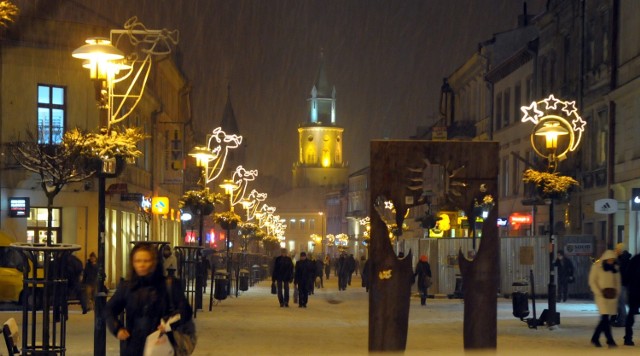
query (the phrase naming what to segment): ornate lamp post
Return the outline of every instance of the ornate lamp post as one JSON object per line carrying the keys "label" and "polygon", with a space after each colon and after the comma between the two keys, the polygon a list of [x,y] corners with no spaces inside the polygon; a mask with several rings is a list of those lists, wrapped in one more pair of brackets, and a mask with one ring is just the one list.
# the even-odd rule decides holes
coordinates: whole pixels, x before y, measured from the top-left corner
{"label": "ornate lamp post", "polygon": [[[556,292],[554,260],[555,255],[554,214],[554,199],[561,194],[566,194],[566,188],[558,187],[557,181],[562,180],[576,182],[569,177],[563,177],[556,174],[559,162],[565,159],[568,152],[576,150],[579,145],[586,123],[578,114],[575,105],[575,101],[562,101],[551,95],[547,98],[537,102],[533,102],[528,106],[520,108],[524,115],[520,121],[525,122],[529,121],[534,124],[530,137],[532,147],[537,154],[547,160],[548,164],[547,169],[549,173],[529,172],[525,173],[525,181],[534,181],[542,191],[542,195],[549,204],[549,264],[548,307],[541,316],[541,321],[546,322],[547,326],[551,327],[560,323],[560,315],[556,310]],[[535,179],[536,173],[538,177],[548,177],[552,179]]]}
{"label": "ornate lamp post", "polygon": [[[226,230],[226,261],[226,265],[228,280],[227,295],[230,295],[231,271],[230,244],[230,234],[232,228],[235,228],[231,223],[227,222],[225,226],[221,226]],[[224,180],[222,184],[220,184],[220,188],[222,188],[225,190],[225,194],[229,197],[229,212],[231,216],[234,211],[233,204],[233,192],[239,188],[233,181],[234,180]]]}
{"label": "ornate lamp post", "polygon": [[[165,55],[171,53],[172,47],[178,43],[178,32],[174,31],[146,29],[135,16],[125,22],[124,29],[111,29],[109,39],[92,37],[82,46],[73,51],[72,57],[84,60],[83,67],[89,69],[91,78],[94,82],[96,97],[100,111],[100,134],[110,134],[111,126],[126,119],[134,110],[141,99],[151,70],[152,58],[157,55]],[[103,166],[97,173],[99,183],[98,195],[98,282],[100,287],[104,282],[105,252],[105,178],[119,175],[116,169],[117,160],[113,157],[100,157]],[[96,297],[95,308],[94,355],[104,355],[106,351],[106,322],[103,317],[107,293],[99,292]],[[134,48],[133,52],[127,56],[112,44],[125,37]],[[118,84],[124,84],[125,89],[120,91]]]}

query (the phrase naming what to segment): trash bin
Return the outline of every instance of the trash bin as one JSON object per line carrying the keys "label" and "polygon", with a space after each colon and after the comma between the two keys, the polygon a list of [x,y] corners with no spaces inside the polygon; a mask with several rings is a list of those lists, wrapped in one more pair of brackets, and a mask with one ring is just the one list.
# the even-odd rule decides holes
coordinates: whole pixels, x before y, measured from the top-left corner
{"label": "trash bin", "polygon": [[261,275],[260,266],[256,264],[252,266],[252,279],[254,284],[261,280]]}
{"label": "trash bin", "polygon": [[247,291],[248,289],[249,275],[249,271],[246,269],[240,269],[239,272],[239,287],[238,287],[240,291]]}
{"label": "trash bin", "polygon": [[528,287],[528,282],[524,281],[513,282],[512,286],[517,288],[513,291],[511,295],[512,299],[513,313],[514,317],[524,320],[529,314],[529,308],[528,303],[529,295],[526,291],[526,288],[521,287]]}
{"label": "trash bin", "polygon": [[225,272],[216,272],[214,276],[214,298],[218,300],[223,300],[227,298],[228,292],[227,287],[228,289],[228,274]]}

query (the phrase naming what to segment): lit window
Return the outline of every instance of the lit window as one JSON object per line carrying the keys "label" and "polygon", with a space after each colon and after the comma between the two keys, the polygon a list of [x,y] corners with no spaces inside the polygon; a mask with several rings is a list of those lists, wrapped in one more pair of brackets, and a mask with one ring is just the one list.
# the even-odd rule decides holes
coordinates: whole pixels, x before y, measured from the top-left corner
{"label": "lit window", "polygon": [[46,85],[40,84],[38,87],[38,102],[37,107],[38,115],[37,119],[38,139],[38,143],[43,144],[60,144],[64,135],[65,123],[66,102],[65,87]]}

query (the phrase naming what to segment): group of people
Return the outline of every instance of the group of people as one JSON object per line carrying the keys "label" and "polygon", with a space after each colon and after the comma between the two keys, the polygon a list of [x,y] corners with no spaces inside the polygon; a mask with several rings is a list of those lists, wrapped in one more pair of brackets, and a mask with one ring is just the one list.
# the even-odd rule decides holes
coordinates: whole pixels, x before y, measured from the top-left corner
{"label": "group of people", "polygon": [[635,319],[635,315],[639,313],[640,303],[640,253],[633,256],[624,249],[624,244],[618,244],[615,250],[608,250],[592,265],[589,276],[589,286],[595,297],[595,301],[601,317],[590,342],[597,347],[602,346],[599,340],[602,333],[604,333],[607,345],[611,347],[617,346],[612,336],[611,325],[612,318],[615,326],[625,326],[624,345],[634,346],[633,337],[633,327]]}
{"label": "group of people", "polygon": [[73,254],[67,255],[64,261],[64,273],[67,280],[67,299],[72,300],[79,300],[82,309],[82,313],[85,314],[89,311],[94,309],[93,305],[96,292],[98,288],[98,277],[97,258],[96,254],[92,252],[84,266],[79,258]]}
{"label": "group of people", "polygon": [[[272,282],[281,307],[289,307],[290,293],[289,283],[293,282],[295,290],[298,295],[298,306],[306,309],[309,295],[314,293],[314,288],[324,288],[323,273],[327,280],[330,276],[330,269],[331,261],[329,256],[325,256],[324,260],[309,258],[305,252],[301,252],[298,259],[294,265],[293,259],[288,255],[287,249],[282,248],[281,255],[275,258],[272,273]],[[353,256],[344,253],[337,259],[336,272],[337,270],[339,290],[346,290],[346,286],[351,284],[351,276],[356,270],[357,265]]]}
{"label": "group of people", "polygon": [[295,290],[298,295],[298,306],[306,309],[308,301],[308,296],[314,293],[314,287],[324,288],[323,277],[325,263],[320,259],[312,259],[308,258],[306,252],[300,252],[299,259],[294,265],[292,258],[288,254],[287,248],[281,250],[281,255],[275,258],[272,273],[272,282],[275,286],[277,296],[281,307],[289,308],[290,292],[289,284],[293,281]]}

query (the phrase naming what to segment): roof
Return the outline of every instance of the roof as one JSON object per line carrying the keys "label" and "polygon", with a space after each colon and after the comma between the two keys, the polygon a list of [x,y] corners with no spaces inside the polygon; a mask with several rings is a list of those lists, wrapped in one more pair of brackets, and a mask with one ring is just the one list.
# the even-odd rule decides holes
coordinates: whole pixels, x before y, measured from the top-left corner
{"label": "roof", "polygon": [[226,103],[221,121],[220,126],[225,133],[230,134],[240,134],[237,122],[233,109],[231,102],[230,95],[230,86],[229,84],[228,89],[227,101]]}

